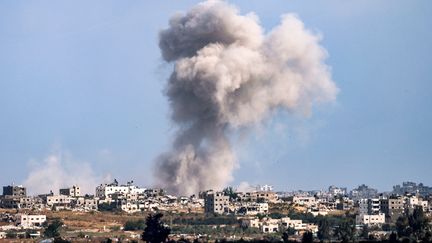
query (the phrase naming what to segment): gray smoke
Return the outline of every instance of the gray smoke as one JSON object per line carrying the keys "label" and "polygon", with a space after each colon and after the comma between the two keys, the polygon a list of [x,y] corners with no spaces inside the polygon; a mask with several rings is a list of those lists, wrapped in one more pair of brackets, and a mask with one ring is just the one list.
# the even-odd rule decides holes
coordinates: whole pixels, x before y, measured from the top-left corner
{"label": "gray smoke", "polygon": [[158,156],[156,163],[156,178],[158,183],[173,193],[187,195],[206,189],[219,189],[227,184],[232,178],[232,172],[236,165],[236,160],[226,133],[242,128],[249,128],[261,122],[276,110],[281,109],[309,114],[314,103],[334,100],[338,90],[331,78],[330,68],[323,63],[327,55],[326,50],[319,45],[320,37],[306,29],[301,21],[293,14],[283,15],[281,24],[265,35],[255,14],[240,15],[235,7],[221,1],[208,1],[197,5],[185,14],[177,14],[171,18],[167,29],[161,31],[159,44],[164,60],[174,63],[174,70],[168,81],[165,92],[168,97],[172,111],[172,120],[179,127],[171,151]]}

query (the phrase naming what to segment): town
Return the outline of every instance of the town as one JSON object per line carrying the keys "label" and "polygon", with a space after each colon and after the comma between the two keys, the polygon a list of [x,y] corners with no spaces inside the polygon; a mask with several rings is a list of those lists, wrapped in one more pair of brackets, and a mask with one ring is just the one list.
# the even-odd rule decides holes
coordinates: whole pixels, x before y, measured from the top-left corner
{"label": "town", "polygon": [[25,187],[20,185],[3,186],[3,193],[0,199],[0,239],[11,240],[24,239],[35,240],[49,240],[43,242],[74,242],[78,241],[113,242],[127,241],[136,242],[142,239],[141,233],[146,227],[145,219],[152,215],[159,214],[164,226],[170,230],[166,240],[186,242],[231,241],[302,242],[323,241],[340,241],[344,242],[361,241],[422,240],[426,242],[432,240],[430,219],[432,212],[432,188],[421,183],[407,182],[394,186],[391,192],[381,192],[363,184],[349,191],[344,187],[330,186],[326,190],[282,192],[274,190],[272,186],[267,185],[251,187],[244,191],[237,191],[230,186],[220,191],[209,190],[201,192],[197,195],[181,196],[170,195],[160,188],[147,188],[136,186],[132,180],[121,185],[116,179],[112,183],[96,186],[94,195],[82,194],[79,184],[41,195],[28,195]]}

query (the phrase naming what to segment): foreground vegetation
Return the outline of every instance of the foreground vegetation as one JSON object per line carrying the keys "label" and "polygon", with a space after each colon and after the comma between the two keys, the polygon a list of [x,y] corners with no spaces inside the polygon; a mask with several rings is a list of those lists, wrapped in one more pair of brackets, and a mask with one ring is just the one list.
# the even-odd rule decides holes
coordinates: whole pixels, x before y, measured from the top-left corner
{"label": "foreground vegetation", "polygon": [[[416,208],[412,213],[407,212],[399,218],[395,225],[384,225],[380,227],[365,227],[359,230],[355,227],[353,215],[348,213],[339,215],[321,216],[314,217],[310,214],[302,213],[292,209],[276,212],[271,212],[268,216],[273,218],[290,217],[294,219],[300,219],[308,223],[314,223],[318,225],[319,231],[316,235],[307,232],[304,236],[296,235],[293,229],[271,234],[263,234],[258,228],[249,228],[234,216],[227,216],[207,215],[200,213],[183,214],[171,213],[159,214],[139,213],[130,215],[120,212],[102,212],[84,213],[65,211],[56,212],[50,211],[44,212],[47,216],[48,220],[41,231],[29,230],[22,232],[8,231],[6,236],[9,240],[18,239],[30,239],[39,233],[41,238],[50,238],[57,242],[78,242],[82,241],[103,242],[120,242],[124,241],[135,242],[141,241],[154,242],[170,241],[189,242],[205,242],[209,241],[218,242],[334,242],[432,242],[432,228],[429,219],[420,208]],[[376,237],[372,232],[388,232],[386,236],[381,238]]]}

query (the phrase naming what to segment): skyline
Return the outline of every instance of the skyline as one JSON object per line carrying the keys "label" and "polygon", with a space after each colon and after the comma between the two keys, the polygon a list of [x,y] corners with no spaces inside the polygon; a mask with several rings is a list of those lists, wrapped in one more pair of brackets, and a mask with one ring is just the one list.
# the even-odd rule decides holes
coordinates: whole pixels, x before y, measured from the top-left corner
{"label": "skyline", "polygon": [[[158,46],[158,32],[168,26],[168,19],[177,11],[186,11],[199,1],[169,2],[148,4],[136,0],[127,3],[105,2],[86,2],[62,3],[48,2],[0,2],[0,36],[6,37],[0,39],[0,92],[0,164],[8,169],[1,172],[0,183],[5,185],[14,182],[20,184],[31,178],[41,178],[31,175],[48,164],[55,165],[46,175],[52,175],[53,171],[65,171],[55,181],[91,178],[95,181],[111,176],[122,181],[132,179],[141,185],[152,185],[153,160],[171,144],[175,130],[169,120],[169,107],[162,91],[171,69],[169,65],[163,64]],[[355,3],[317,1],[311,2],[262,3],[258,1],[233,1],[243,15],[252,11],[257,14],[265,31],[269,31],[279,23],[281,14],[295,12],[308,28],[323,35],[321,44],[329,54],[326,64],[332,67],[332,76],[340,90],[335,104],[316,107],[310,117],[280,113],[262,124],[257,131],[244,138],[241,133],[230,136],[239,157],[238,167],[234,172],[233,185],[246,181],[251,184],[271,184],[280,189],[316,189],[333,185],[352,188],[364,183],[381,191],[403,181],[413,181],[431,185],[432,179],[429,175],[432,168],[431,134],[432,115],[429,107],[432,103],[431,87],[432,71],[428,67],[432,60],[432,35],[428,27],[432,17],[427,11],[432,5],[426,1],[409,2],[395,1],[392,5],[374,1]],[[84,167],[84,174],[75,174]]]}

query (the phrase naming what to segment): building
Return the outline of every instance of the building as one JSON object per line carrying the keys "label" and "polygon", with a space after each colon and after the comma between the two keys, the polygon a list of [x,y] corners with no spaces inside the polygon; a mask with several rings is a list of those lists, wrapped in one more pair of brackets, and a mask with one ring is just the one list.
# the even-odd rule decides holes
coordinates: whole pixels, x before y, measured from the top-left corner
{"label": "building", "polygon": [[80,192],[80,187],[76,185],[74,185],[70,188],[60,189],[59,193],[60,195],[64,195],[74,197],[79,197],[81,195]]}
{"label": "building", "polygon": [[214,192],[211,190],[205,193],[204,201],[205,207],[205,212],[208,213],[214,213],[219,214],[228,213],[229,209],[229,196],[225,196],[223,192]]}
{"label": "building", "polygon": [[27,228],[28,227],[40,227],[46,220],[46,215],[30,215],[22,214],[17,216],[17,223],[23,227]]}
{"label": "building", "polygon": [[127,185],[119,185],[116,180],[113,183],[109,184],[102,184],[97,187],[96,188],[96,197],[105,199],[106,198],[110,198],[115,194],[119,195],[136,194],[143,194],[147,190],[144,188],[140,188],[136,186],[133,185],[133,182],[128,182]]}
{"label": "building", "polygon": [[26,209],[36,209],[36,208],[40,209],[44,207],[44,205],[42,199],[39,197],[21,197],[17,208]]}
{"label": "building", "polygon": [[387,199],[382,199],[381,202],[381,210],[388,218],[389,222],[396,222],[397,218],[403,214],[405,205],[405,201],[403,197],[399,196],[392,196]]}
{"label": "building", "polygon": [[378,194],[378,190],[376,189],[370,188],[364,184],[363,184],[358,187],[359,188],[353,189],[350,193],[350,195],[352,199],[373,198],[375,198]]}
{"label": "building", "polygon": [[20,198],[18,197],[7,195],[8,196],[4,196],[0,197],[0,207],[3,208],[19,208],[20,202]]}
{"label": "building", "polygon": [[371,215],[365,214],[361,214],[356,216],[356,223],[360,225],[380,225],[385,223],[385,214],[380,213],[378,214]]}
{"label": "building", "polygon": [[274,233],[278,232],[279,228],[279,220],[275,219],[269,219],[265,221],[264,221],[261,226],[261,229],[263,233]]}
{"label": "building", "polygon": [[252,202],[248,202],[243,204],[242,205],[237,211],[238,214],[247,215],[248,215],[267,214],[269,209],[268,203],[260,203]]}
{"label": "building", "polygon": [[328,192],[331,196],[343,196],[347,195],[347,188],[337,187],[333,185],[329,187]]}
{"label": "building", "polygon": [[293,203],[299,205],[309,207],[315,206],[317,202],[316,203],[316,198],[312,196],[294,196],[293,199]]}
{"label": "building", "polygon": [[397,185],[393,187],[393,193],[397,195],[414,194],[418,194],[424,197],[431,195],[432,195],[432,187],[422,185],[424,184],[422,183],[417,184],[413,182],[403,182],[402,185]]}
{"label": "building", "polygon": [[267,185],[264,185],[260,186],[262,185],[257,185],[256,188],[257,191],[273,191],[273,186],[269,185],[265,184]]}
{"label": "building", "polygon": [[277,202],[278,198],[277,194],[275,192],[271,191],[256,191],[252,192],[240,192],[237,194],[240,201],[245,202],[270,202],[272,203]]}
{"label": "building", "polygon": [[318,233],[318,226],[314,224],[307,223],[303,223],[302,220],[298,220],[290,219],[289,217],[285,217],[280,219],[275,219],[264,217],[266,218],[258,219],[260,218],[247,219],[245,223],[249,227],[259,228],[263,233],[272,233],[285,230],[291,228],[295,230],[298,235],[307,231],[314,233]]}
{"label": "building", "polygon": [[129,202],[125,200],[120,202],[120,209],[125,212],[129,213],[133,213],[141,211],[141,210],[138,204]]}
{"label": "building", "polygon": [[13,186],[4,186],[3,189],[3,196],[7,196],[22,197],[26,197],[26,188],[21,185],[17,185],[19,186],[11,185]]}
{"label": "building", "polygon": [[98,209],[98,198],[90,198],[80,197],[73,201],[73,203],[75,208],[84,210],[85,211],[97,211]]}
{"label": "building", "polygon": [[381,211],[381,200],[378,198],[370,198],[368,199],[361,199],[358,201],[359,213],[360,214],[368,214],[375,215],[380,213]]}
{"label": "building", "polygon": [[407,197],[405,201],[405,208],[411,212],[411,213],[413,212],[415,208],[420,207],[422,208],[424,212],[429,212],[429,202],[420,197],[412,195],[411,195]]}
{"label": "building", "polygon": [[63,195],[55,195],[51,196],[47,196],[46,203],[47,206],[51,206],[62,207],[66,208],[71,206],[71,203],[73,199],[69,196]]}

